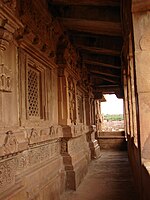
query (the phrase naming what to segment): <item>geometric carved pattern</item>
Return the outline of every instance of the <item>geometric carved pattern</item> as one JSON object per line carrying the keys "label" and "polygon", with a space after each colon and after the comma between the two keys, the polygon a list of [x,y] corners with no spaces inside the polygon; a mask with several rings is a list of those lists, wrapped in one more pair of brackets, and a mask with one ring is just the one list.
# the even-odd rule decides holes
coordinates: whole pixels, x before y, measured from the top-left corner
{"label": "geometric carved pattern", "polygon": [[31,117],[40,117],[40,101],[39,103],[40,97],[40,72],[38,70],[31,68],[33,67],[28,67],[28,115]]}

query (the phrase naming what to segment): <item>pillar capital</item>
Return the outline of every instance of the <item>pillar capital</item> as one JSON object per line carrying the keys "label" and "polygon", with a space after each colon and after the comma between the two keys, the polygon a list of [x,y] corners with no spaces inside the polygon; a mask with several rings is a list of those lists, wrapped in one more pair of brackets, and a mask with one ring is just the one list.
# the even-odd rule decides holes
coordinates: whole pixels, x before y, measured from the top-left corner
{"label": "pillar capital", "polygon": [[57,68],[58,72],[58,76],[60,77],[65,76],[65,68],[67,68],[63,65],[61,65]]}

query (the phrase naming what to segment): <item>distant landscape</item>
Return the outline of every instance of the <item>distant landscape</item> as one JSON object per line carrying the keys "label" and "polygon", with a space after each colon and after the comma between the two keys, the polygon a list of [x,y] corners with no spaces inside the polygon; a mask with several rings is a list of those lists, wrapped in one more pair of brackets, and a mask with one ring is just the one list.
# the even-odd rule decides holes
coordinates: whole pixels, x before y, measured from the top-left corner
{"label": "distant landscape", "polygon": [[108,114],[104,115],[103,119],[104,119],[102,123],[102,131],[120,131],[124,130],[124,121],[123,114]]}
{"label": "distant landscape", "polygon": [[108,114],[104,115],[104,120],[111,121],[122,121],[123,119],[123,114],[116,114],[110,115],[112,114]]}

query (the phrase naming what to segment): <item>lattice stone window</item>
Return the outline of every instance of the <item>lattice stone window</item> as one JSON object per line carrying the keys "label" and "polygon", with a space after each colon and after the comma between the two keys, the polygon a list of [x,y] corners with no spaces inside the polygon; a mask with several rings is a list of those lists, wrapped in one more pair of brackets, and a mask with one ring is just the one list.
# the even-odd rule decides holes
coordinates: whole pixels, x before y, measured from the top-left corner
{"label": "lattice stone window", "polygon": [[40,95],[41,97],[40,90],[40,78],[41,74],[40,71],[37,70],[30,66],[28,66],[28,116],[31,117],[36,117],[40,118]]}
{"label": "lattice stone window", "polygon": [[37,62],[35,62],[29,59],[28,62],[26,70],[26,99],[27,111],[26,109],[27,115],[27,119],[36,120],[45,120],[47,119],[46,112],[46,94],[47,96],[46,89],[46,84],[45,80],[46,72],[46,68],[41,64]]}

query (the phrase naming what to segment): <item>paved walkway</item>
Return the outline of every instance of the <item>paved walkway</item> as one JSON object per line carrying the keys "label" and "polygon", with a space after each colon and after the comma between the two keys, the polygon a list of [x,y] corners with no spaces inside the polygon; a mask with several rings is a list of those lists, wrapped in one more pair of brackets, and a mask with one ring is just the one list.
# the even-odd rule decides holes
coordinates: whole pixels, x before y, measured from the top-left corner
{"label": "paved walkway", "polygon": [[127,152],[121,151],[103,151],[101,152],[101,156],[99,159],[95,160],[90,164],[87,176],[84,179],[78,188],[77,191],[69,191],[67,192],[63,195],[61,200],[137,200],[138,198],[136,197],[133,185],[133,181],[131,175],[131,171],[129,165],[127,154]]}

